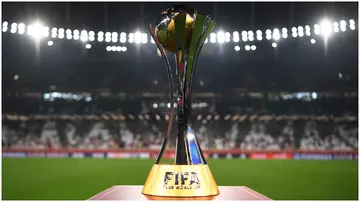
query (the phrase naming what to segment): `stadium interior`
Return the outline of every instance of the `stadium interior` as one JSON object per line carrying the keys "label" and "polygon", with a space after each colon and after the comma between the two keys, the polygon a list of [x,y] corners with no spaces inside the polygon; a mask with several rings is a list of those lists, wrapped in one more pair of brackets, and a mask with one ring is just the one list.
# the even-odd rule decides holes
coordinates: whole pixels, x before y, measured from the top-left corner
{"label": "stadium interior", "polygon": [[[170,118],[169,86],[163,61],[153,39],[147,31],[145,26],[155,23],[161,11],[175,3],[143,2],[81,3],[60,2],[46,3],[19,3],[3,2],[2,11],[2,200],[39,200],[86,199],[115,184],[143,184],[164,139]],[[219,185],[247,186],[273,199],[304,200],[358,200],[358,2],[332,2],[273,3],[236,2],[183,3],[188,6],[212,16],[218,25],[206,40],[199,58],[193,82],[192,109],[190,120],[202,150],[210,160],[209,164]],[[176,149],[177,118],[175,114],[168,151]],[[134,155],[119,157],[114,154],[130,150]],[[257,161],[254,154],[264,154],[265,161]],[[285,154],[277,160],[267,154]],[[74,151],[80,155],[82,159],[73,159]],[[171,64],[176,63],[172,55],[168,54]],[[118,158],[128,159],[109,159],[112,155]]]}

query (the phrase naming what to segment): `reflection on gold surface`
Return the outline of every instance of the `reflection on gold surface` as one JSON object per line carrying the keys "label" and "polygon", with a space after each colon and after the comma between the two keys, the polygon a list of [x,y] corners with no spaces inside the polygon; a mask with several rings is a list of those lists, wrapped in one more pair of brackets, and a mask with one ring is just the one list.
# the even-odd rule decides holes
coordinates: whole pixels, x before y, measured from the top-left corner
{"label": "reflection on gold surface", "polygon": [[155,26],[155,33],[159,41],[166,50],[173,53],[177,52],[180,48],[176,36],[175,23],[174,19],[180,15],[186,15],[185,26],[185,31],[186,37],[185,35],[186,41],[185,48],[186,50],[189,46],[194,25],[196,17],[196,11],[192,9],[182,6],[175,6],[161,13],[161,17],[160,18]]}

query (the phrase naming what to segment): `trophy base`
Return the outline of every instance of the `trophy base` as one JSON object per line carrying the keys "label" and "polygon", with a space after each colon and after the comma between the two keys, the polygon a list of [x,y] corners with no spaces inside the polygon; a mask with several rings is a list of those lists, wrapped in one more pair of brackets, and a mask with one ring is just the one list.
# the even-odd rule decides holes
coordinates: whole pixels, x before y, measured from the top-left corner
{"label": "trophy base", "polygon": [[177,200],[181,200],[181,198],[190,198],[192,199],[199,198],[199,200],[203,200],[210,199],[214,197],[220,193],[208,165],[171,165],[155,164],[152,168],[146,181],[143,188],[142,193],[150,198],[167,198],[165,199],[174,198]]}
{"label": "trophy base", "polygon": [[113,201],[118,200],[135,201],[158,200],[237,200],[235,201],[244,200],[273,200],[245,186],[220,186],[218,187],[220,191],[220,195],[215,196],[210,199],[208,197],[207,199],[196,197],[195,198],[191,197],[159,197],[149,198],[145,195],[141,193],[143,186],[113,186],[97,194],[87,200],[111,200]]}

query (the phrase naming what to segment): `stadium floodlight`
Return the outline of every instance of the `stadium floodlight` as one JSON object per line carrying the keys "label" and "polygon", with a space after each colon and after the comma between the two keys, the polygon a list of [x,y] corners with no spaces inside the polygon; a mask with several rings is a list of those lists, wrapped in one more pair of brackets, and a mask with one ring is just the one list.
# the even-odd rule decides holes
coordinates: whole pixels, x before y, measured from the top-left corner
{"label": "stadium floodlight", "polygon": [[14,22],[14,23],[11,24],[11,28],[17,29],[18,24]]}
{"label": "stadium floodlight", "polygon": [[295,38],[299,35],[295,32],[293,32],[292,35],[293,38]]}
{"label": "stadium floodlight", "polygon": [[311,29],[309,25],[306,25],[305,28],[305,30],[309,30],[310,32]]}
{"label": "stadium floodlight", "polygon": [[142,33],[141,38],[141,42],[144,44],[146,44],[148,40],[148,35],[146,33]]}
{"label": "stadium floodlight", "polygon": [[262,35],[257,35],[257,40],[260,41],[263,39]]}
{"label": "stadium floodlight", "polygon": [[216,43],[216,37],[211,37],[210,35],[210,43]]}
{"label": "stadium floodlight", "polygon": [[123,46],[125,47],[122,47],[122,51],[125,52],[127,51],[127,47]]}
{"label": "stadium floodlight", "polygon": [[277,47],[277,43],[272,43],[272,47],[276,48]]}
{"label": "stadium floodlight", "polygon": [[274,40],[279,40],[280,38],[280,33],[279,29],[275,28],[273,31],[273,36]]}
{"label": "stadium floodlight", "polygon": [[249,35],[248,40],[250,41],[254,41],[254,36],[253,35]]}
{"label": "stadium floodlight", "polygon": [[350,19],[349,22],[349,26],[351,30],[355,30],[355,21],[352,19]]}
{"label": "stadium floodlight", "polygon": [[333,30],[334,32],[338,32],[339,30],[339,23],[338,22],[334,22],[333,25]]}
{"label": "stadium floodlight", "polygon": [[236,51],[240,51],[240,46],[235,46],[234,49]]}
{"label": "stadium floodlight", "polygon": [[242,31],[241,33],[242,37],[246,36],[247,38],[247,33],[248,35],[247,31]]}
{"label": "stadium floodlight", "polygon": [[[80,36],[87,35],[88,34],[86,30],[82,30],[80,34],[82,35]],[[60,30],[59,29],[59,31],[60,31]]]}
{"label": "stadium floodlight", "polygon": [[97,35],[98,37],[101,36],[103,37],[104,36],[104,32],[103,31],[99,31]]}
{"label": "stadium floodlight", "polygon": [[346,26],[347,24],[345,20],[341,20],[340,22],[340,26]]}
{"label": "stadium floodlight", "polygon": [[18,33],[21,35],[25,33],[25,24],[23,23],[19,23],[18,28]]}
{"label": "stadium floodlight", "polygon": [[255,51],[256,50],[256,46],[254,45],[252,45],[251,48],[251,50]]}
{"label": "stadium floodlight", "polygon": [[113,37],[111,38],[117,38],[118,37],[118,33],[116,32],[112,32],[111,36]]}
{"label": "stadium floodlight", "polygon": [[355,25],[355,22],[352,18],[351,20],[350,18],[349,23],[351,26],[352,24]]}
{"label": "stadium floodlight", "polygon": [[[43,27],[42,23],[38,22],[35,22],[33,25],[33,32],[32,36],[36,39],[38,39],[42,37],[43,37],[44,33],[44,25]],[[59,28],[59,32],[60,34],[60,30]]]}
{"label": "stadium floodlight", "polygon": [[16,28],[11,28],[10,33],[16,33],[17,32],[17,28],[15,27]]}
{"label": "stadium floodlight", "polygon": [[126,33],[125,32],[121,32],[120,35],[120,37],[126,37]]}
{"label": "stadium floodlight", "polygon": [[233,38],[233,42],[237,43],[238,41],[239,43],[240,38],[239,40],[239,36],[235,36],[234,34]]}
{"label": "stadium floodlight", "polygon": [[242,37],[242,41],[246,42],[248,39],[247,35],[243,35]]}
{"label": "stadium floodlight", "polygon": [[73,32],[73,35],[80,35],[80,34],[79,30],[75,29]]}
{"label": "stadium floodlight", "polygon": [[[57,30],[59,30],[55,27],[53,27],[51,31],[53,33],[57,33]],[[75,31],[74,30],[74,32],[75,32]]]}
{"label": "stadium floodlight", "polygon": [[133,43],[134,41],[134,34],[133,33],[129,33],[128,37],[128,41],[129,43]]}
{"label": "stadium floodlight", "polygon": [[111,47],[109,46],[107,46],[106,49],[107,51],[111,51]]}
{"label": "stadium floodlight", "polygon": [[344,26],[343,26],[339,29],[343,32],[347,31],[346,30],[346,27]]}
{"label": "stadium floodlight", "polygon": [[272,38],[271,34],[266,34],[266,38],[267,40],[271,40],[271,36]]}
{"label": "stadium floodlight", "polygon": [[317,35],[321,34],[320,33],[320,26],[317,24],[315,24],[314,27],[314,33]]}
{"label": "stadium floodlight", "polygon": [[2,27],[2,32],[6,32],[8,29],[7,25],[6,27]]}
{"label": "stadium floodlight", "polygon": [[230,39],[231,35],[229,32],[225,32],[225,42],[227,43],[231,41]]}
{"label": "stadium floodlight", "polygon": [[43,37],[48,37],[49,35],[49,27],[45,26],[43,29]]}
{"label": "stadium floodlight", "polygon": [[80,38],[81,37],[77,34],[76,36],[74,33],[73,38],[75,40],[79,40]]}
{"label": "stadium floodlight", "polygon": [[[27,33],[29,36],[33,35],[33,31],[34,31],[33,25],[28,25],[27,28]],[[56,33],[52,33],[56,35],[58,33],[54,32]]]}
{"label": "stadium floodlight", "polygon": [[86,44],[85,47],[86,49],[90,49],[91,48],[91,44]]}
{"label": "stadium floodlight", "polygon": [[126,43],[126,36],[124,37],[120,37],[120,43]]}
{"label": "stadium floodlight", "polygon": [[95,39],[94,35],[90,35],[89,37],[89,41],[94,41]]}
{"label": "stadium floodlight", "polygon": [[105,37],[105,42],[109,43],[110,41],[111,43],[111,38],[109,37]]}
{"label": "stadium floodlight", "polygon": [[60,39],[63,39],[64,37],[64,33],[62,33],[58,35],[59,40]]}
{"label": "stadium floodlight", "polygon": [[310,41],[313,45],[314,43],[315,45],[316,41],[315,39],[311,39]]}
{"label": "stadium floodlight", "polygon": [[48,41],[47,44],[48,46],[52,46],[53,45],[53,41]]}
{"label": "stadium floodlight", "polygon": [[88,40],[88,35],[86,34],[81,34],[80,40],[83,42],[89,41]]}
{"label": "stadium floodlight", "polygon": [[8,22],[6,21],[5,20],[2,24],[3,27],[8,27]]}
{"label": "stadium floodlight", "polygon": [[117,37],[112,37],[111,41],[114,43],[116,43],[118,39]]}
{"label": "stadium floodlight", "polygon": [[116,51],[120,52],[121,50],[122,52],[122,47],[120,46],[116,46]]}
{"label": "stadium floodlight", "polygon": [[299,37],[303,37],[304,36],[304,32],[303,31],[299,31],[298,34]]}
{"label": "stadium floodlight", "polygon": [[111,51],[116,51],[117,49],[117,47],[115,46],[111,46]]}
{"label": "stadium floodlight", "polygon": [[[53,38],[57,38],[57,33],[52,33],[51,37]],[[28,33],[30,36],[29,32]]]}
{"label": "stadium floodlight", "polygon": [[222,31],[218,31],[217,36],[217,42],[220,43],[224,43],[225,41],[225,33]]}
{"label": "stadium floodlight", "polygon": [[282,36],[282,38],[286,39],[288,36],[288,34],[287,33],[283,33]]}
{"label": "stadium floodlight", "polygon": [[153,106],[153,108],[158,108],[158,104],[156,103],[154,103]]}
{"label": "stadium floodlight", "polygon": [[89,31],[89,36],[95,36],[95,32],[93,31]]}
{"label": "stadium floodlight", "polygon": [[71,34],[67,34],[66,37],[69,41],[70,40],[72,39],[72,35]]}
{"label": "stadium floodlight", "polygon": [[245,48],[246,51],[249,51],[250,50],[250,46],[248,45],[246,45]]}
{"label": "stadium floodlight", "polygon": [[233,38],[235,36],[239,37],[239,32],[238,31],[234,31],[233,34]]}
{"label": "stadium floodlight", "polygon": [[110,32],[106,32],[105,34],[105,38],[108,37],[108,38],[111,37],[111,33]]}
{"label": "stadium floodlight", "polygon": [[322,35],[326,38],[330,36],[332,32],[332,28],[331,24],[329,20],[326,19],[322,21],[320,25],[320,31]]}
{"label": "stadium floodlight", "polygon": [[283,29],[282,27],[282,33],[285,34],[283,33],[288,33],[288,29],[284,27]]}
{"label": "stadium floodlight", "polygon": [[66,29],[65,33],[68,35],[71,35],[72,33],[73,32],[69,29]]}
{"label": "stadium floodlight", "polygon": [[64,34],[65,30],[63,28],[59,28],[58,31],[59,34],[62,34],[60,33]]}
{"label": "stadium floodlight", "polygon": [[351,30],[355,30],[355,26],[356,25],[352,24],[349,26]]}
{"label": "stadium floodlight", "polygon": [[271,35],[271,30],[269,29],[267,29],[265,33],[267,34],[265,35]]}
{"label": "stadium floodlight", "polygon": [[258,35],[262,35],[262,31],[261,30],[257,30],[256,33]]}
{"label": "stadium floodlight", "polygon": [[310,36],[311,34],[310,30],[306,30],[305,32],[306,36]]}
{"label": "stadium floodlight", "polygon": [[136,44],[140,44],[141,42],[141,32],[137,31],[138,32],[135,32],[134,36],[134,40]]}
{"label": "stadium floodlight", "polygon": [[297,28],[296,27],[292,27],[292,29],[291,29],[293,33],[295,32],[296,33],[297,32]]}
{"label": "stadium floodlight", "polygon": [[103,42],[104,40],[105,39],[101,36],[98,36],[97,41],[99,42]]}

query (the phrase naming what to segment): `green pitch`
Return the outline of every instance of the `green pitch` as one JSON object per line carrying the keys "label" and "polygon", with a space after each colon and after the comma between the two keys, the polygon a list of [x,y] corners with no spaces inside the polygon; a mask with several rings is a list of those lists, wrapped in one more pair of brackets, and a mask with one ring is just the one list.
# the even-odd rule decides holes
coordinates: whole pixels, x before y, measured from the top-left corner
{"label": "green pitch", "polygon": [[[16,199],[20,200],[25,199],[29,200],[52,199],[64,200],[69,199],[86,199],[113,185],[143,185],[154,160],[123,159],[11,159],[2,158],[2,200]],[[312,161],[278,160],[213,160],[208,163],[219,186],[220,185],[244,185],[273,199],[303,200],[310,199],[347,199],[358,200],[358,161]]]}

